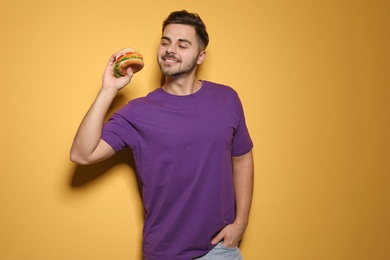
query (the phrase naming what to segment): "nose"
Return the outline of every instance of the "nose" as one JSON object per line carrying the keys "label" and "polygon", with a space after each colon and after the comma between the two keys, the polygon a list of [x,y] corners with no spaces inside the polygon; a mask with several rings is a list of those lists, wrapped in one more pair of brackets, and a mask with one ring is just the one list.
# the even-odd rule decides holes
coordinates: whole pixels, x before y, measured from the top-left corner
{"label": "nose", "polygon": [[166,53],[171,54],[172,53],[176,53],[176,49],[174,45],[175,44],[170,44],[166,50]]}

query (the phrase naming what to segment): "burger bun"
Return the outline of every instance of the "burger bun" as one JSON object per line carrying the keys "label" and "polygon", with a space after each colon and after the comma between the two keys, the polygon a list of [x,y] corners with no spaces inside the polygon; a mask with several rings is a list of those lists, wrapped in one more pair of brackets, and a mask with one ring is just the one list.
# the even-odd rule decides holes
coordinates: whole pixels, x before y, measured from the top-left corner
{"label": "burger bun", "polygon": [[135,49],[131,48],[127,48],[120,50],[116,55],[116,59],[114,63],[114,74],[118,77],[125,76],[127,73],[128,68],[131,67],[133,73],[137,73],[139,71],[144,67],[144,63],[143,58],[141,53]]}
{"label": "burger bun", "polygon": [[132,59],[126,60],[120,63],[117,69],[120,74],[124,76],[127,74],[127,70],[130,66],[132,69],[133,73],[137,73],[139,71],[144,67],[144,63],[143,60],[134,58]]}

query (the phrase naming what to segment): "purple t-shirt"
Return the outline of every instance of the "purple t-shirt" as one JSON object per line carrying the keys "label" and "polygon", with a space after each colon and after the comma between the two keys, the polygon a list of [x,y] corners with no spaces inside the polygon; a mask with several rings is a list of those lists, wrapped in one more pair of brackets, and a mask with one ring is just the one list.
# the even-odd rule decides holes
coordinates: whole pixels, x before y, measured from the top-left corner
{"label": "purple t-shirt", "polygon": [[232,88],[202,80],[202,88],[195,93],[185,96],[178,96],[167,93],[160,87],[146,96],[131,101],[111,117],[109,121],[104,125],[102,138],[116,151],[129,146],[133,151],[140,183],[144,206],[146,212],[143,233],[143,253],[146,260],[188,260],[205,254],[212,249],[211,240],[224,226],[233,222],[235,218],[235,203],[232,167],[232,156],[241,156],[251,151],[253,145],[245,123],[244,113],[238,95]]}

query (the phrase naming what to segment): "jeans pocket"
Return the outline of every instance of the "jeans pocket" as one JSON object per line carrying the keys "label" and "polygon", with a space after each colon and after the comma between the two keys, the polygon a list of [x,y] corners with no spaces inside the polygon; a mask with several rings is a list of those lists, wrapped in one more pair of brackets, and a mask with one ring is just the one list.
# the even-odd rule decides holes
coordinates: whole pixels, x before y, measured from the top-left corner
{"label": "jeans pocket", "polygon": [[218,245],[219,247],[225,250],[233,251],[238,249],[238,247],[228,247],[223,245],[223,242],[219,242]]}

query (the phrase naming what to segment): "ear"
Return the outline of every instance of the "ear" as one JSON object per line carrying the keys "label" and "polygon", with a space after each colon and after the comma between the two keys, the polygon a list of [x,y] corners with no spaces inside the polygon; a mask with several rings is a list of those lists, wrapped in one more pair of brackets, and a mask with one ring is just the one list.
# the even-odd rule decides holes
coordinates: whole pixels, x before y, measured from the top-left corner
{"label": "ear", "polygon": [[198,56],[197,63],[198,65],[202,64],[204,60],[206,57],[206,51],[204,50],[200,52]]}

